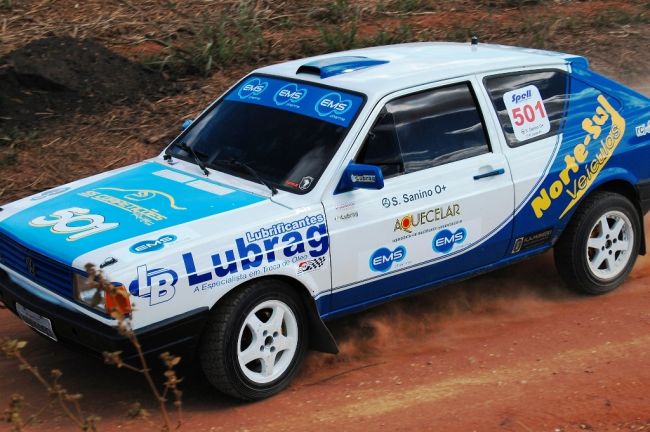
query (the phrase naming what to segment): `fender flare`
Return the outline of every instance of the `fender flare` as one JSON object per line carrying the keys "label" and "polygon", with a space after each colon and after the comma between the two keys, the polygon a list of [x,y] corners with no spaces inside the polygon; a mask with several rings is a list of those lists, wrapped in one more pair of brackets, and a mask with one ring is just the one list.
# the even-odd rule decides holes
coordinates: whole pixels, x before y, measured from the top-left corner
{"label": "fender flare", "polygon": [[641,240],[639,250],[639,255],[646,255],[647,249],[645,231],[644,216],[650,209],[647,204],[650,202],[650,181],[638,182],[627,176],[617,176],[604,179],[596,185],[582,198],[581,203],[592,194],[596,191],[603,190],[617,193],[624,196],[630,200],[637,210],[639,216],[641,232]]}

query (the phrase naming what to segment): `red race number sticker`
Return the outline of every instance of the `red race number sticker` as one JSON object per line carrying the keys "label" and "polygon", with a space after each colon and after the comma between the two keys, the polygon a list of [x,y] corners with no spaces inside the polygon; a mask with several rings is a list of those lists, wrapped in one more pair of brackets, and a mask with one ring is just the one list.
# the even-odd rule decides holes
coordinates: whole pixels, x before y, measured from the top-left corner
{"label": "red race number sticker", "polygon": [[504,101],[514,132],[516,139],[521,142],[546,134],[550,131],[550,123],[541,96],[537,87],[533,85],[530,85],[525,87],[505,93],[503,97]]}

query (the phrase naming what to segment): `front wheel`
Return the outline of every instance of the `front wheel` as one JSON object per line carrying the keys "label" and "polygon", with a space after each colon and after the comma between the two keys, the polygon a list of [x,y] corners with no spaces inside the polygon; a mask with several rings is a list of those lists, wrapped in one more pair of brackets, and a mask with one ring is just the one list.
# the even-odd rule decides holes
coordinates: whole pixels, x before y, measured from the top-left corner
{"label": "front wheel", "polygon": [[235,397],[246,400],[258,400],[274,395],[286,387],[297,372],[305,355],[307,345],[306,318],[302,304],[291,288],[280,282],[271,280],[262,280],[253,283],[227,296],[214,309],[203,336],[199,352],[202,368],[209,382],[220,391]]}
{"label": "front wheel", "polygon": [[617,288],[628,276],[638,256],[640,243],[641,223],[637,210],[631,202],[623,196],[614,192],[595,192],[577,211],[555,247],[555,261],[559,272],[568,285],[580,292],[594,295],[603,294]]}

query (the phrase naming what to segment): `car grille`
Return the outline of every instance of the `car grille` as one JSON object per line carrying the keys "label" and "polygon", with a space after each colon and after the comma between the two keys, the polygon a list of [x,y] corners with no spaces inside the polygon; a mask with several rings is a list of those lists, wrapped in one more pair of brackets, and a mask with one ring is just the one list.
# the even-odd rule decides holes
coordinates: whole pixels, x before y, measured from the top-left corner
{"label": "car grille", "polygon": [[0,234],[0,263],[23,275],[29,279],[50,290],[65,297],[69,298],[73,298],[73,273],[72,268],[59,263],[36,252],[32,251],[1,233]]}

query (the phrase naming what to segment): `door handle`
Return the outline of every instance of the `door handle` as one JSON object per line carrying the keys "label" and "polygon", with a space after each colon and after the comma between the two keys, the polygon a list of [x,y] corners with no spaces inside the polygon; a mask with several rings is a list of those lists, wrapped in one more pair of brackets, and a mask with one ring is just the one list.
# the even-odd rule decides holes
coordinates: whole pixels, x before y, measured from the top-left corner
{"label": "door handle", "polygon": [[480,174],[473,176],[474,180],[479,180],[485,178],[504,174],[505,172],[504,168],[500,168],[486,173]]}

